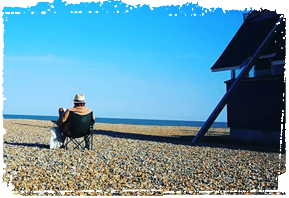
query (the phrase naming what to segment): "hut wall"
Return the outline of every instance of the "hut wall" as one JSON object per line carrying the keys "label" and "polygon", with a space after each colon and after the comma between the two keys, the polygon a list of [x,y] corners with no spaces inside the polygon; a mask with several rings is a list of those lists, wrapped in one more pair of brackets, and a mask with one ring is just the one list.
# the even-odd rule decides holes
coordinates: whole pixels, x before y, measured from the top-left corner
{"label": "hut wall", "polygon": [[[238,89],[229,100],[227,107],[227,121],[231,131],[231,138],[236,140],[247,141],[271,142],[275,142],[279,140],[281,129],[281,124],[282,110],[285,110],[284,94],[285,90],[284,76],[279,76],[277,77],[249,78],[244,80]],[[230,80],[225,82],[228,90],[234,81]]]}

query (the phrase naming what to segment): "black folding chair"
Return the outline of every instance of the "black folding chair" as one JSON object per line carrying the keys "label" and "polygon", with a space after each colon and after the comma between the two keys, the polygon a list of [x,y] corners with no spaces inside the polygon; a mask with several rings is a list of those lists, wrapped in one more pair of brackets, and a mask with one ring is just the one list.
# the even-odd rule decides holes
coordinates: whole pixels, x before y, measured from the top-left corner
{"label": "black folding chair", "polygon": [[[88,148],[86,149],[92,150],[93,144],[93,124],[94,126],[93,114],[92,112],[86,115],[79,115],[73,112],[70,112],[67,120],[69,131],[63,135],[67,137],[66,138],[64,143],[65,149],[67,149],[67,145],[71,142],[75,143],[74,144],[74,149],[81,147],[83,149]],[[77,138],[82,138],[80,137],[84,137],[85,138],[81,141]],[[85,147],[81,146],[84,141],[85,143]]]}

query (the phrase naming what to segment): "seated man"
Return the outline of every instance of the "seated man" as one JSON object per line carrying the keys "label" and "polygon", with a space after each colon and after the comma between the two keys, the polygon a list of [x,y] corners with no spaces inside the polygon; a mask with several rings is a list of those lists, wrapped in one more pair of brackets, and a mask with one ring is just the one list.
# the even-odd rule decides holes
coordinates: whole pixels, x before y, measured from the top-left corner
{"label": "seated man", "polygon": [[[71,102],[74,102],[74,107],[70,108],[64,112],[63,108],[59,108],[59,118],[57,122],[56,121],[56,125],[60,127],[60,129],[62,132],[62,140],[64,144],[66,137],[65,131],[66,133],[68,130],[68,124],[66,121],[68,118],[70,112],[73,112],[79,115],[86,115],[92,112],[88,107],[84,107],[86,102],[83,94],[76,94],[76,95],[73,101]],[[89,148],[90,142],[90,140],[85,137],[85,147],[88,148]],[[93,122],[95,119],[94,114],[93,116]]]}

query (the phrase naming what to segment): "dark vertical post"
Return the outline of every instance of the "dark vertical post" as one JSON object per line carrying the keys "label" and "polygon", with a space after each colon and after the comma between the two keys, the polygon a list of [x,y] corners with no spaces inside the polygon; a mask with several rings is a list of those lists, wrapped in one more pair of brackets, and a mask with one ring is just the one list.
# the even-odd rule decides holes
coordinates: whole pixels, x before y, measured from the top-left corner
{"label": "dark vertical post", "polygon": [[277,28],[283,20],[283,17],[280,17],[280,18],[276,24],[272,29],[264,40],[263,42],[255,52],[254,54],[247,64],[243,69],[237,78],[218,104],[207,120],[202,127],[196,136],[192,141],[192,144],[194,144],[200,139],[204,136],[207,131],[211,126],[222,110],[227,103],[229,98],[234,92],[238,87],[242,81],[246,76],[249,72],[261,54],[263,50],[268,44],[273,37],[273,33]]}
{"label": "dark vertical post", "polygon": [[231,79],[236,79],[236,74],[235,70],[231,70]]}

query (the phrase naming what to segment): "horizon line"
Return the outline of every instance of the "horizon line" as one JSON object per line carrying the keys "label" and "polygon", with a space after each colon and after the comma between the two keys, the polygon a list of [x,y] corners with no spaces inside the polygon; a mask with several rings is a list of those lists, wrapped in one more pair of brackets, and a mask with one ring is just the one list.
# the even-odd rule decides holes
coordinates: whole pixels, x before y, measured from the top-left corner
{"label": "horizon line", "polygon": [[[173,120],[169,119],[169,120],[162,119],[158,119],[142,118],[121,118],[105,117],[95,117],[96,120],[97,118],[104,119],[123,119],[140,120],[146,120],[163,121],[173,121],[190,122],[205,122],[207,121],[191,120]],[[17,114],[2,114],[3,119],[4,117],[4,115],[8,115],[23,116],[40,116],[44,117],[48,116],[53,117],[59,117],[56,115],[33,115]],[[227,123],[227,121],[215,121],[215,123]]]}

